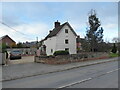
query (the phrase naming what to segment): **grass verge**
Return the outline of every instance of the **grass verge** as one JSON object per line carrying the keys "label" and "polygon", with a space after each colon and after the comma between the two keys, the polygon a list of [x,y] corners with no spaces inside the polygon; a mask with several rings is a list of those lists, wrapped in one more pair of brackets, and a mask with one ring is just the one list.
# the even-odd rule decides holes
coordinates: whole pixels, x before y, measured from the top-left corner
{"label": "grass verge", "polygon": [[109,57],[118,57],[119,56],[118,53],[111,53],[110,52]]}

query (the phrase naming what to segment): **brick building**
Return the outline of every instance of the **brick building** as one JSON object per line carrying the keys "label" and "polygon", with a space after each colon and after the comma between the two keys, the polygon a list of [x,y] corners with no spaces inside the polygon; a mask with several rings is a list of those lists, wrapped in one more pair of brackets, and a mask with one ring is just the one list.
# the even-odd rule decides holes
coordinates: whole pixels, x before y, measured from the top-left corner
{"label": "brick building", "polygon": [[9,47],[16,45],[16,42],[7,35],[3,36],[0,38],[0,44],[5,44]]}

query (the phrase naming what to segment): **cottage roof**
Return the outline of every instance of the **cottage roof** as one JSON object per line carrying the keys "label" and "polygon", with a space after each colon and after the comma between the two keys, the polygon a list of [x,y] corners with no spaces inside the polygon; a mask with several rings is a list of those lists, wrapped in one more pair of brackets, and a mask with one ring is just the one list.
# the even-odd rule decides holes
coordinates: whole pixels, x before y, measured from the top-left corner
{"label": "cottage roof", "polygon": [[58,32],[66,25],[68,25],[73,33],[74,33],[75,36],[77,36],[77,35],[73,29],[68,22],[65,22],[65,23],[61,25],[56,28],[53,29],[45,38],[45,40],[48,38],[52,37],[56,35],[57,35]]}
{"label": "cottage roof", "polygon": [[77,43],[80,43],[85,41],[85,39],[83,38],[77,37],[76,40]]}

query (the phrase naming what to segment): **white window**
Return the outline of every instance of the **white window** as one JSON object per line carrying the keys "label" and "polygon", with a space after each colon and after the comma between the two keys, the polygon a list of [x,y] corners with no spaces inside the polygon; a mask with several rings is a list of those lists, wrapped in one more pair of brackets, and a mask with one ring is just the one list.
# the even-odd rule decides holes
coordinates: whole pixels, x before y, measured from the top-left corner
{"label": "white window", "polygon": [[65,48],[65,51],[69,51],[69,48]]}
{"label": "white window", "polygon": [[65,38],[65,44],[68,44],[69,43],[67,38],[66,40]]}
{"label": "white window", "polygon": [[65,33],[68,33],[68,29],[65,29]]}

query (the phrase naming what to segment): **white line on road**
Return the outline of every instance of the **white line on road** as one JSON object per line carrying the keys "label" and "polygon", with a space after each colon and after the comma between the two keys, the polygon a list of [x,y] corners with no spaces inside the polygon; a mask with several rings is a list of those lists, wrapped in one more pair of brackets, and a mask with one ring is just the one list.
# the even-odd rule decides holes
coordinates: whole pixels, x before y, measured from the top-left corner
{"label": "white line on road", "polygon": [[106,74],[111,73],[120,69],[120,68],[110,71],[105,73],[108,73]]}
{"label": "white line on road", "polygon": [[[56,89],[60,89],[64,88],[77,84],[88,81],[94,79],[94,77],[92,77],[79,81],[72,83],[62,86],[61,86]],[[98,76],[97,77],[111,73],[119,70],[120,68],[110,71],[107,72]]]}
{"label": "white line on road", "polygon": [[71,83],[70,84],[59,87],[57,88],[63,88],[73,85],[84,82],[92,79],[93,78],[87,78],[89,79],[85,79],[77,82]]}

